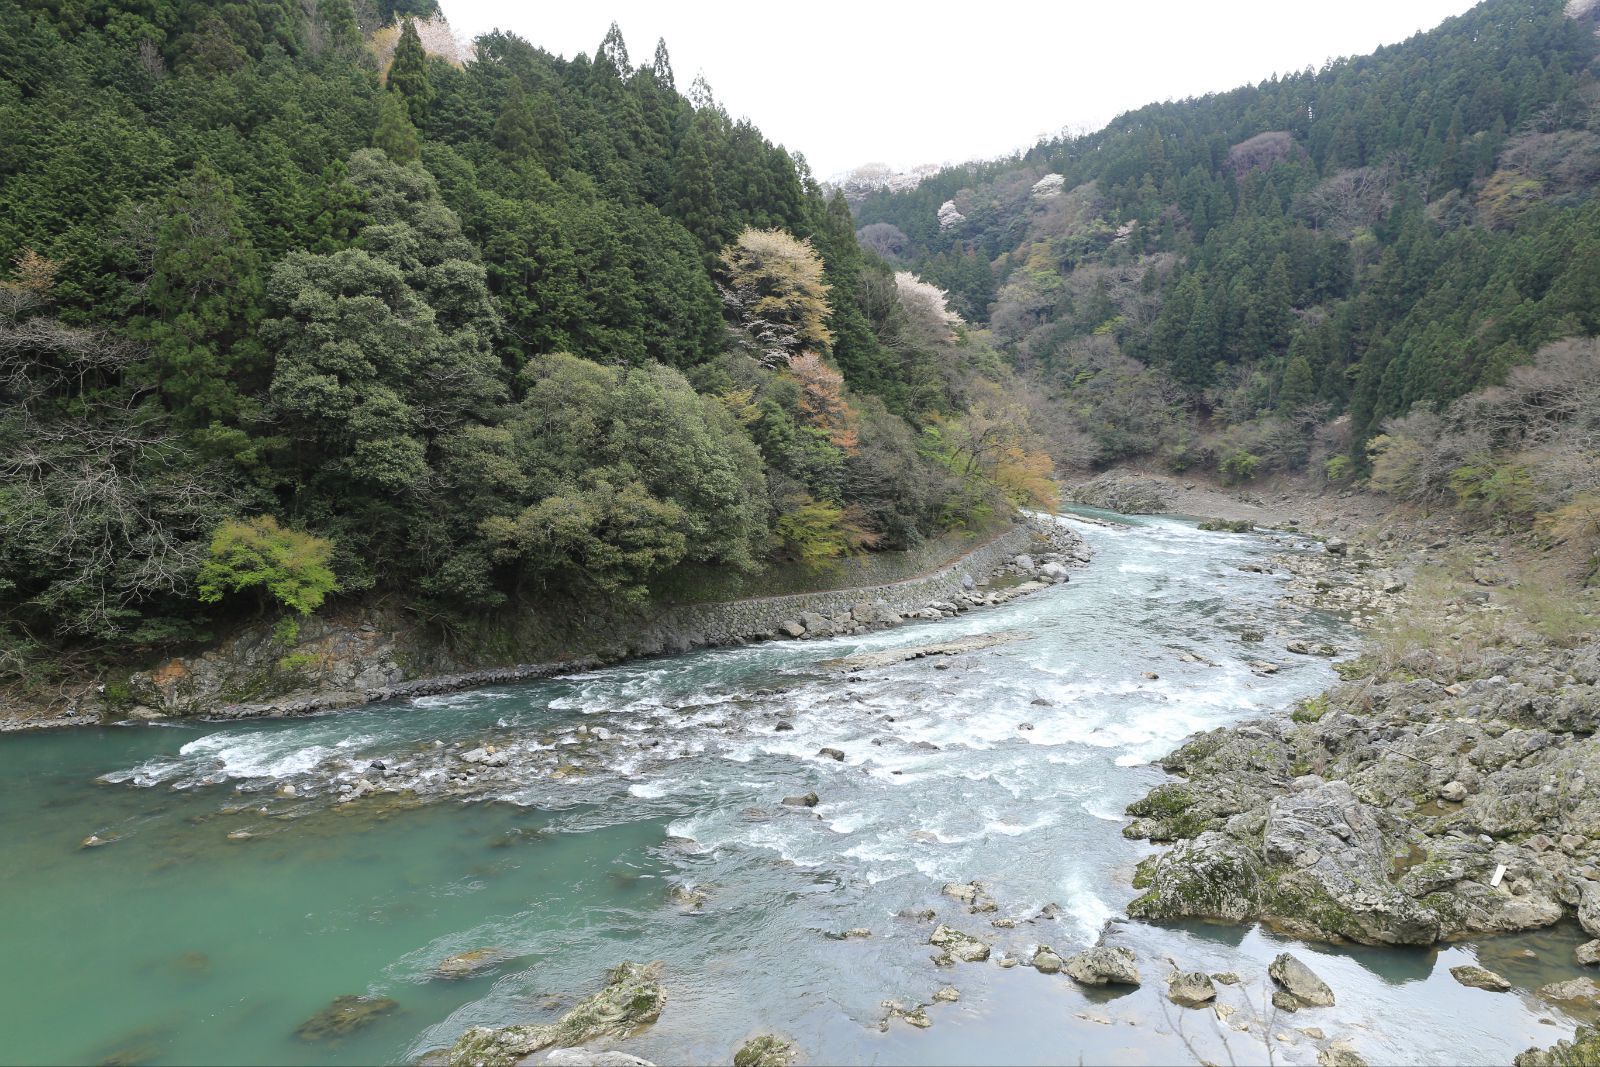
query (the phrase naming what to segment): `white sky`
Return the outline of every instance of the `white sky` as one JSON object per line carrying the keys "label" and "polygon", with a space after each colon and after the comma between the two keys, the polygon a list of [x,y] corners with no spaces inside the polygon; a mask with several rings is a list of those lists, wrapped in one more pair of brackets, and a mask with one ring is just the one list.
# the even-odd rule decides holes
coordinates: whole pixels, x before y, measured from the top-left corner
{"label": "white sky", "polygon": [[1096,129],[1117,114],[1150,102],[1222,90],[1395,42],[1472,7],[1472,0],[1344,0],[1333,4],[1288,0],[1165,0],[1052,0],[901,4],[820,0],[797,4],[703,0],[692,3],[637,0],[536,3],[514,0],[441,0],[455,32],[468,38],[498,26],[559,55],[592,54],[613,18],[619,23],[635,65],[650,61],[657,37],[665,37],[680,90],[702,69],[718,99],[734,117],[748,116],[772,139],[804,154],[820,179],[871,161],[903,166],[993,157],[1030,145],[1042,134]]}

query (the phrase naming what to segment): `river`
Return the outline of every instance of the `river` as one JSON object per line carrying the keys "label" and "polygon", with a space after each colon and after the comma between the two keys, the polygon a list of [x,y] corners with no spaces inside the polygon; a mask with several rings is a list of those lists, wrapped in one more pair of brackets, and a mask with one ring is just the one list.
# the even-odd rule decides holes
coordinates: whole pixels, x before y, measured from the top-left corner
{"label": "river", "polygon": [[[1191,733],[1292,703],[1333,681],[1329,662],[1284,651],[1294,637],[1351,643],[1343,624],[1281,603],[1282,575],[1240,569],[1286,549],[1286,540],[1201,532],[1176,519],[1137,519],[1111,526],[1079,524],[1096,557],[1069,582],[984,612],[859,637],[757,645],[644,661],[568,677],[293,720],[87,729],[0,738],[0,936],[8,979],[0,1007],[0,1062],[402,1063],[449,1042],[467,1025],[552,1020],[621,959],[661,959],[669,1003],[658,1024],[620,1047],[658,1063],[725,1062],[744,1038],[770,1030],[793,1038],[810,1063],[1123,1063],[1317,1061],[1310,1027],[1347,1040],[1371,1062],[1490,1063],[1570,1034],[1573,1022],[1522,989],[1505,995],[1458,986],[1447,967],[1479,959],[1524,987],[1571,976],[1569,936],[1554,934],[1407,951],[1305,946],[1258,928],[1115,926],[1109,939],[1138,953],[1146,983],[1137,991],[1100,993],[1025,966],[932,964],[928,923],[898,913],[925,909],[1025,961],[1037,943],[1066,954],[1093,943],[1133,896],[1129,874],[1150,846],[1122,839],[1123,808],[1165,777],[1152,763]],[[1166,1002],[1159,992],[1168,957],[1186,970],[1237,971],[1245,981],[1220,993],[1240,1024],[1267,1001],[1265,963],[1288,945],[1335,988],[1339,1005],[1270,1019],[1267,1040]],[[377,758],[394,768],[437,764],[456,742],[525,754],[529,771],[493,795],[408,805],[385,796],[333,802]],[[398,1008],[339,1042],[301,1041],[294,1029],[338,995],[393,997]],[[1013,633],[1019,639],[959,656],[842,672],[831,658],[986,633]],[[451,954],[492,946],[509,958],[483,977],[442,982],[433,969]],[[884,1000],[925,1004],[945,984],[961,990],[960,1002],[931,1004],[928,1031],[884,1019]],[[979,879],[999,910],[970,916],[939,886]],[[813,790],[816,809],[783,808],[781,798]],[[81,849],[90,833],[112,843]]]}

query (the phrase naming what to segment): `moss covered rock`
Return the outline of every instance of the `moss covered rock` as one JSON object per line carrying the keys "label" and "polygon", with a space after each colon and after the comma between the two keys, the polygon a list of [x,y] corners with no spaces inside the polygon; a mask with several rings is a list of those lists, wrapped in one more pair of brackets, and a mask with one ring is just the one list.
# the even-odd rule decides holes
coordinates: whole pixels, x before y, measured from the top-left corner
{"label": "moss covered rock", "polygon": [[553,1024],[498,1028],[475,1027],[466,1031],[448,1051],[446,1062],[453,1067],[507,1067],[534,1053],[557,1046],[575,1046],[603,1037],[618,1038],[629,1036],[658,1019],[667,999],[658,980],[660,962],[641,965],[626,961],[609,973],[607,983],[600,991],[580,1002]]}

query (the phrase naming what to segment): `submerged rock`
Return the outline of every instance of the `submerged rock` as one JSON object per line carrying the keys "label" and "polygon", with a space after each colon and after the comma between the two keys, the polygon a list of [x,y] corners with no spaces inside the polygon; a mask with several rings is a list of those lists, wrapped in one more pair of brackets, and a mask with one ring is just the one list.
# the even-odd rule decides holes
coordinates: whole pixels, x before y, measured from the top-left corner
{"label": "submerged rock", "polygon": [[453,1067],[509,1067],[523,1058],[552,1047],[578,1045],[603,1037],[620,1038],[629,1036],[658,1019],[667,999],[658,980],[660,962],[641,965],[626,961],[608,973],[607,983],[600,991],[581,1001],[555,1023],[498,1028],[470,1027],[447,1052],[446,1063]]}
{"label": "submerged rock", "polygon": [[751,1039],[738,1049],[733,1056],[734,1067],[789,1067],[795,1056],[795,1044],[771,1034],[764,1034]]}
{"label": "submerged rock", "polygon": [[1511,983],[1496,973],[1476,965],[1461,965],[1450,968],[1451,975],[1462,985],[1492,991],[1509,991],[1512,987]]}
{"label": "submerged rock", "polygon": [[337,1040],[376,1022],[378,1018],[391,1012],[398,1007],[398,1002],[389,998],[369,998],[352,994],[337,996],[330,1005],[300,1025],[294,1032],[299,1039],[308,1041]]}
{"label": "submerged rock", "polygon": [[1268,974],[1278,986],[1301,1004],[1308,1006],[1332,1006],[1336,1002],[1331,988],[1304,963],[1289,953],[1280,953],[1268,967]]}
{"label": "submerged rock", "polygon": [[933,1000],[937,1002],[956,1002],[960,1000],[961,996],[959,990],[952,986],[944,986],[934,992],[933,996]]}
{"label": "submerged rock", "polygon": [[1142,984],[1136,958],[1131,950],[1120,947],[1098,946],[1076,954],[1066,961],[1065,970],[1077,982],[1088,985],[1122,984],[1136,986]]}
{"label": "submerged rock", "polygon": [[502,947],[489,947],[455,954],[444,959],[434,968],[433,977],[443,980],[460,980],[479,976],[492,970],[509,958],[509,954]]}

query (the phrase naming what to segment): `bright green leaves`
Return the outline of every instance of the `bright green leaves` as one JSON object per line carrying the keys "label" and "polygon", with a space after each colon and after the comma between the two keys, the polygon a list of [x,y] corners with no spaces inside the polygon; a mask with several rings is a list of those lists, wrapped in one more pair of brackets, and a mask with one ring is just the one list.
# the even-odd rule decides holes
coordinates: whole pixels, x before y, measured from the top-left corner
{"label": "bright green leaves", "polygon": [[226,594],[252,590],[262,592],[282,607],[306,616],[318,608],[328,594],[337,591],[340,586],[330,566],[334,545],[327,539],[281,527],[272,516],[261,516],[248,520],[227,520],[213,533],[208,557],[200,567],[198,593],[202,602],[219,602]]}

